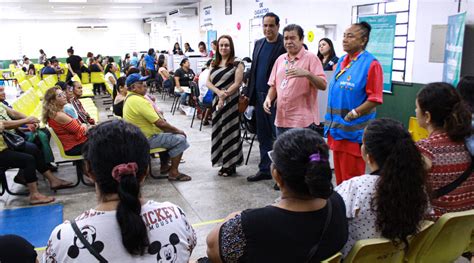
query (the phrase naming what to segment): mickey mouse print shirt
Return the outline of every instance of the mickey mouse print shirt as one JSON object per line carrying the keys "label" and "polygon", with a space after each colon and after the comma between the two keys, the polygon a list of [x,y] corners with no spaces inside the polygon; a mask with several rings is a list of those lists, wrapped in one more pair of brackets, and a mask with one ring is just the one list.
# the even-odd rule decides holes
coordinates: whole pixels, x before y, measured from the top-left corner
{"label": "mickey mouse print shirt", "polygon": [[[122,243],[122,238],[115,211],[99,211],[91,209],[83,213],[75,219],[79,229],[92,246],[109,262],[165,262],[174,263],[187,262],[197,242],[195,231],[188,222],[182,209],[169,202],[162,202],[148,201],[142,207],[142,218],[148,230],[150,244],[143,256],[133,256],[128,253]],[[61,262],[97,262],[96,258],[85,248],[75,234],[69,221],[65,221],[64,223],[56,227],[51,234],[42,261],[46,263]]]}

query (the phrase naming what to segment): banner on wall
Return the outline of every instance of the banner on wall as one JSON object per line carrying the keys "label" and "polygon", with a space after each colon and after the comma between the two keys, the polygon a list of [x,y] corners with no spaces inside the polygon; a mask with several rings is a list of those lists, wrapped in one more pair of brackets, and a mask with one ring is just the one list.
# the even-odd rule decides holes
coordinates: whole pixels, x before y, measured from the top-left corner
{"label": "banner on wall", "polygon": [[448,17],[448,24],[445,47],[445,51],[443,71],[443,81],[451,84],[455,86],[458,84],[460,77],[462,58],[462,54],[464,38],[465,26],[465,22],[466,12]]}
{"label": "banner on wall", "polygon": [[370,39],[366,49],[375,56],[381,65],[384,73],[383,80],[384,85],[383,90],[387,93],[391,93],[392,83],[392,75],[393,59],[395,35],[396,19],[396,15],[376,15],[370,16],[359,17],[358,20],[360,22],[364,21],[370,24],[371,28]]}
{"label": "banner on wall", "polygon": [[217,40],[217,31],[215,30],[208,30],[207,33],[207,42],[208,52],[211,51],[212,47],[211,46],[211,42],[215,40]]}

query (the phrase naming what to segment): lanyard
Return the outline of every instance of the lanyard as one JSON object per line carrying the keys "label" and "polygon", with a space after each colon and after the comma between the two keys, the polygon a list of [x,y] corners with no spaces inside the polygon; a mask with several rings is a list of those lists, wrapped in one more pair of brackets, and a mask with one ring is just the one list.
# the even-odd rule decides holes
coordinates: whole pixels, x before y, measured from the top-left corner
{"label": "lanyard", "polygon": [[366,51],[362,51],[357,57],[350,61],[350,63],[336,75],[335,79],[338,80],[340,77],[342,75],[352,66],[354,62],[358,60],[358,58]]}
{"label": "lanyard", "polygon": [[296,61],[296,58],[292,59],[294,60],[288,61],[288,58],[285,57],[285,79],[287,79],[286,74],[288,73],[289,69],[293,68]]}

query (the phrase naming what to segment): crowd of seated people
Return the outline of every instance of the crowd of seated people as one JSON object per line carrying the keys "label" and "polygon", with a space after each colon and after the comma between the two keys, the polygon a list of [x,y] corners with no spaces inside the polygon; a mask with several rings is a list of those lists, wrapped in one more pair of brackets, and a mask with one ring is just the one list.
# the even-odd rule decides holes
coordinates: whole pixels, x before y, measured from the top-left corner
{"label": "crowd of seated people", "polygon": [[[364,131],[361,153],[370,172],[345,181],[333,190],[327,145],[319,135],[307,129],[295,129],[284,134],[275,142],[273,151],[269,154],[272,161],[271,173],[281,190],[281,198],[274,205],[232,213],[209,233],[207,240],[209,261],[214,262],[303,262],[308,259],[322,260],[341,250],[346,256],[356,241],[369,238],[384,237],[396,243],[408,244],[408,237],[417,234],[424,219],[436,220],[445,213],[474,209],[474,178],[472,170],[472,155],[466,141],[473,129],[472,120],[474,84],[472,78],[466,77],[459,82],[458,91],[447,83],[431,83],[422,88],[416,97],[416,114],[419,125],[428,131],[429,137],[416,143],[400,122],[385,118],[373,120]],[[176,242],[175,246],[188,249],[178,253],[178,259],[188,260],[196,241],[194,232],[188,223],[181,208],[169,203],[139,200],[140,184],[148,173],[149,148],[163,147],[169,151],[160,156],[162,174],[167,172],[171,181],[188,181],[192,178],[178,170],[182,154],[189,146],[185,133],[168,122],[147,92],[146,79],[132,63],[127,68],[127,77],[115,78],[116,67],[109,58],[105,68],[106,78],[114,87],[113,109],[116,116],[123,117],[123,121],[110,121],[92,128],[95,122],[84,109],[79,99],[82,94],[81,82],[73,82],[71,87],[62,81],[47,91],[44,100],[43,118],[59,137],[67,154],[76,155],[83,153],[88,164],[86,174],[97,182],[98,206],[90,211],[103,211],[108,224],[91,219],[77,222],[80,227],[91,223],[116,236],[104,237],[104,241],[118,249],[113,253],[105,248],[101,254],[108,259],[134,257],[156,257],[157,249],[153,244]],[[35,168],[44,174],[53,189],[67,188],[71,184],[54,176],[46,167],[38,149],[30,149],[13,154],[0,137],[0,166],[23,168],[22,176],[30,191],[30,204],[51,202],[55,199],[39,193],[36,184]],[[172,239],[168,233],[152,233],[139,212],[149,209],[162,209],[162,205],[179,213],[181,220],[174,227],[181,229]],[[68,257],[67,246],[55,237],[59,231],[73,237],[74,231],[64,223],[54,230],[45,256],[61,261]],[[20,116],[7,107],[2,107],[11,120],[0,119],[0,129],[14,129],[25,124],[36,124],[40,121],[32,117]],[[97,144],[115,141],[124,134],[140,142],[132,144],[127,140],[111,149],[98,149]],[[158,58],[158,72],[165,81],[170,81],[172,77],[166,68],[166,60]],[[180,70],[184,70],[183,78],[192,81],[189,75],[189,61],[183,59]],[[469,175],[449,192],[442,190],[464,174]],[[136,226],[134,234],[130,236],[125,232],[132,221]],[[176,72],[176,85],[181,88],[181,72]],[[107,151],[118,153],[115,159],[107,159]],[[93,260],[92,255],[80,253],[84,260]],[[202,103],[207,91],[200,86]],[[294,222],[290,227],[280,228],[285,222]],[[309,254],[315,243],[319,245],[318,249]],[[23,158],[18,163],[13,162],[13,158]]]}

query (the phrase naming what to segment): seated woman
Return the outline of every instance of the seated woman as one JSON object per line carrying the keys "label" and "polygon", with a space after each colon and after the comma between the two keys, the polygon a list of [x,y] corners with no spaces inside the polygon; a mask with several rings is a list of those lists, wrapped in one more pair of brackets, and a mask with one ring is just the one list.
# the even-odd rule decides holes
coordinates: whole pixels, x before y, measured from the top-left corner
{"label": "seated woman", "polygon": [[[278,138],[274,145],[273,151],[268,154],[272,160],[271,173],[281,190],[281,199],[276,203],[263,208],[251,209],[233,213],[226,218],[225,222],[214,228],[207,238],[208,249],[207,254],[212,263],[223,262],[307,262],[310,258],[312,262],[318,262],[327,258],[341,250],[347,239],[347,220],[345,216],[345,208],[342,198],[333,189],[331,181],[332,174],[328,159],[328,147],[321,136],[309,129],[294,129],[285,133]],[[319,245],[317,249],[310,254],[315,245]]]}
{"label": "seated woman", "polygon": [[88,125],[79,123],[78,119],[74,119],[64,112],[64,105],[67,104],[65,92],[58,88],[54,87],[47,90],[44,97],[43,104],[43,122],[49,125],[57,135],[61,142],[66,154],[74,156],[82,154],[82,148],[87,139],[86,134],[88,130]]}
{"label": "seated woman", "polygon": [[73,88],[72,93],[73,91],[73,97],[70,101],[70,102],[74,107],[78,115],[78,119],[81,123],[86,124],[94,125],[95,124],[95,120],[94,119],[90,117],[89,113],[87,113],[82,105],[81,101],[79,100],[81,97],[83,93],[82,89],[82,85],[81,83],[77,81],[73,81],[72,84]]}
{"label": "seated woman", "polygon": [[[193,228],[188,222],[182,209],[169,202],[156,202],[151,200],[147,201],[142,198],[140,188],[149,172],[150,148],[147,140],[141,131],[135,126],[119,119],[102,123],[90,131],[90,138],[84,149],[83,155],[85,159],[85,174],[95,181],[98,204],[94,209],[87,210],[76,218],[76,225],[83,231],[93,230],[95,237],[92,245],[100,255],[109,262],[187,262],[196,244],[196,236]],[[43,256],[43,262],[97,262],[96,258],[86,250],[73,245],[76,236],[70,222],[66,222],[55,228],[51,234],[46,250]]]}
{"label": "seated woman", "polygon": [[189,93],[187,93],[189,89],[189,82],[193,81],[195,76],[195,74],[191,68],[190,67],[190,63],[188,58],[184,58],[180,63],[180,68],[178,68],[175,72],[174,76],[175,82],[175,95],[180,97],[180,104],[183,105],[188,105],[187,100],[188,96],[189,98]]}
{"label": "seated woman", "polygon": [[398,121],[384,118],[372,121],[366,128],[363,136],[362,155],[372,172],[368,174],[357,176],[338,185],[335,190],[343,197],[346,207],[346,215],[349,221],[349,238],[343,250],[343,255],[347,255],[356,241],[369,238],[384,237],[397,242],[402,242],[408,246],[407,237],[416,233],[419,229],[420,224],[424,218],[428,205],[428,197],[425,189],[425,179],[426,173],[423,160],[410,135]]}
{"label": "seated woman", "polygon": [[58,87],[66,94],[66,98],[67,102],[64,106],[63,108],[64,112],[73,118],[76,119],[78,118],[78,115],[75,109],[71,103],[70,102],[71,100],[74,96],[72,90],[73,88],[66,83],[62,81],[60,81],[56,83],[56,87]]}
{"label": "seated woman", "polygon": [[[0,166],[7,168],[18,168],[22,169],[21,179],[20,180],[19,175],[13,179],[18,183],[24,184],[28,187],[29,193],[29,203],[32,205],[43,204],[53,202],[55,198],[44,195],[39,192],[37,184],[36,169],[48,179],[51,190],[57,190],[65,188],[73,184],[72,183],[55,177],[50,170],[48,170],[43,160],[42,153],[33,143],[25,142],[25,147],[23,151],[17,151],[9,149],[4,141],[3,136],[0,136]],[[37,119],[33,117],[30,117],[26,119],[5,121],[0,121],[0,132],[2,132],[6,129],[16,128],[16,126],[31,123],[36,123]],[[0,109],[4,107],[0,105]]]}
{"label": "seated woman", "polygon": [[164,91],[169,92],[171,92],[173,87],[171,86],[173,86],[172,82],[170,78],[170,74],[167,68],[167,62],[165,58],[163,57],[164,58],[159,58],[158,63],[158,72],[162,78],[163,80],[162,86]]}
{"label": "seated woman", "polygon": [[113,107],[113,113],[119,117],[123,117],[123,111],[124,101],[127,95],[127,88],[125,84],[126,80],[126,77],[121,77],[117,80],[116,91],[117,95],[114,100]]}
{"label": "seated woman", "polygon": [[[429,219],[436,219],[445,213],[474,209],[474,178],[472,170],[472,155],[467,151],[464,140],[471,134],[471,113],[454,87],[449,84],[439,82],[429,84],[419,91],[416,101],[416,114],[419,125],[428,130],[429,138],[417,142],[417,147],[424,157],[428,168],[427,185],[433,191],[431,195],[431,206],[433,210]],[[468,176],[463,178],[462,183],[455,185],[454,181],[462,176],[466,171]],[[455,190],[443,193],[442,189],[449,185]]]}

